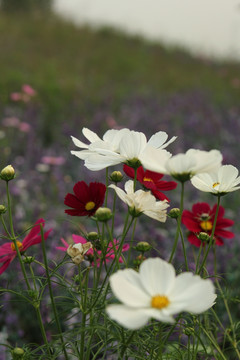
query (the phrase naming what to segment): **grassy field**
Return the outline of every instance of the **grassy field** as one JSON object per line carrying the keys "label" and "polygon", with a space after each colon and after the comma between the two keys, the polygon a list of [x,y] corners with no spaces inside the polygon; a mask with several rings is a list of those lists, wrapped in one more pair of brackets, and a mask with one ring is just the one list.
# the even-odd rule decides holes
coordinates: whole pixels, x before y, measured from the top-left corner
{"label": "grassy field", "polygon": [[118,116],[119,110],[128,98],[133,96],[150,97],[164,96],[174,93],[181,93],[198,90],[205,93],[209,100],[218,106],[232,106],[238,103],[240,91],[240,86],[237,78],[240,68],[240,64],[215,63],[202,59],[194,58],[180,50],[164,48],[160,45],[147,42],[135,37],[127,37],[122,34],[106,29],[96,32],[86,28],[79,28],[50,15],[44,18],[38,15],[6,15],[0,14],[0,46],[2,50],[0,56],[1,75],[0,80],[0,100],[2,106],[9,103],[9,94],[13,91],[17,91],[23,83],[29,83],[38,91],[40,99],[44,105],[45,116],[56,123],[61,122],[79,113],[83,114],[90,121],[93,109],[105,103],[114,114]]}

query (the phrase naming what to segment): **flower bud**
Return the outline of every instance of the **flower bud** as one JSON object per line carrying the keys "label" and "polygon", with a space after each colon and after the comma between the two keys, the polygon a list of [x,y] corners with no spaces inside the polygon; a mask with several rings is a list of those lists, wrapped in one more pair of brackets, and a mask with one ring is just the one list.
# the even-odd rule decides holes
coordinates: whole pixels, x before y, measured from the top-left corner
{"label": "flower bud", "polygon": [[23,356],[25,352],[22,348],[18,347],[15,347],[12,351],[12,355],[14,360],[21,359],[23,359]]}
{"label": "flower bud", "polygon": [[35,258],[32,256],[28,256],[24,258],[23,257],[23,262],[26,264],[31,264],[34,260]]}
{"label": "flower bud", "polygon": [[136,266],[140,266],[142,262],[147,258],[142,255],[140,255],[136,257],[137,258],[133,260],[134,265]]}
{"label": "flower bud", "polygon": [[0,175],[0,177],[2,180],[9,181],[13,179],[14,179],[15,175],[15,171],[13,167],[11,166],[13,165],[9,165],[7,166],[1,170]]}
{"label": "flower bud", "polygon": [[169,215],[172,219],[173,218],[177,219],[179,217],[180,213],[180,209],[178,208],[173,208],[169,211]]}
{"label": "flower bud", "polygon": [[105,207],[102,207],[98,208],[95,214],[95,218],[96,217],[98,221],[104,222],[110,220],[112,217],[112,213],[111,209]]}
{"label": "flower bud", "polygon": [[113,182],[117,183],[122,181],[123,177],[122,173],[119,171],[113,171],[111,175],[110,176],[110,180]]}
{"label": "flower bud", "polygon": [[4,214],[7,210],[7,209],[4,205],[0,205],[0,214]]}
{"label": "flower bud", "polygon": [[87,239],[90,241],[95,241],[99,239],[99,236],[97,232],[89,232],[87,235]]}
{"label": "flower bud", "polygon": [[150,250],[153,247],[147,242],[145,242],[141,241],[143,242],[138,242],[136,246],[136,250],[143,253]]}
{"label": "flower bud", "polygon": [[205,232],[200,232],[198,235],[199,240],[200,240],[204,242],[209,242],[210,238],[210,236]]}

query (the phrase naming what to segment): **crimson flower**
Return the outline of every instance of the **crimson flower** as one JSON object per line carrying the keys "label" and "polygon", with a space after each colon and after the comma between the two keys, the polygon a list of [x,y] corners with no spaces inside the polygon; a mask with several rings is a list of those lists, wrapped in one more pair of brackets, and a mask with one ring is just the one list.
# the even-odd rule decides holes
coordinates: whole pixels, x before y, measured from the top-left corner
{"label": "crimson flower", "polygon": [[[182,216],[182,222],[187,228],[190,232],[188,235],[188,241],[195,246],[200,247],[201,243],[201,239],[198,239],[197,234],[201,232],[206,232],[210,237],[212,231],[217,205],[214,205],[212,209],[210,208],[209,204],[202,202],[204,203],[197,203],[192,206],[192,212],[184,209]],[[215,244],[219,246],[223,245],[224,243],[222,238],[229,238],[229,239],[234,237],[234,233],[233,233],[224,229],[231,226],[234,224],[234,221],[223,217],[225,212],[224,208],[220,205],[219,209],[216,225],[214,236]]]}
{"label": "crimson flower", "polygon": [[74,194],[68,193],[65,198],[64,204],[72,208],[65,210],[65,213],[72,216],[90,216],[94,215],[97,209],[103,205],[106,190],[106,186],[104,184],[96,182],[92,182],[88,185],[84,181],[80,181],[75,184],[73,188]]}
{"label": "crimson flower", "polygon": [[[104,255],[105,263],[106,262],[108,262],[115,258],[115,254],[114,249],[115,246],[116,251],[119,248],[117,240],[113,239],[114,245],[114,248],[111,240],[107,248],[104,252],[104,253],[100,250],[98,250],[94,247],[89,249],[85,254],[86,259],[90,261],[91,265],[94,265],[96,261],[97,266],[99,266]],[[80,244],[84,244],[88,241],[86,239],[78,235],[72,234],[72,238],[75,244],[82,243]],[[70,244],[62,238],[61,239],[61,240],[64,246],[62,247],[56,247],[56,249],[66,252]],[[129,245],[125,244],[122,249],[122,252],[129,250]],[[123,264],[123,260],[121,256],[119,258],[119,262]],[[94,254],[96,255],[96,259],[94,263]]]}
{"label": "crimson flower", "polygon": [[[149,189],[156,198],[160,200],[165,200],[169,201],[168,197],[164,194],[160,190],[167,191],[177,188],[177,183],[173,181],[165,181],[161,180],[164,175],[162,174],[147,170],[145,172],[142,166],[140,166],[137,170],[137,179],[145,188]],[[135,173],[134,169],[127,165],[124,165],[123,168],[124,172],[130,177],[134,179],[134,175]]]}
{"label": "crimson flower", "polygon": [[[41,229],[40,225],[41,223],[44,228],[45,222],[45,220],[41,218],[41,219],[37,220],[33,227],[30,231],[28,235],[24,238],[22,242],[21,242],[17,240],[17,245],[21,254],[22,254],[31,246],[36,244],[41,243]],[[17,252],[15,246],[13,242],[8,242],[0,246],[0,263],[2,263],[2,266],[0,268],[0,274],[2,274],[7,268],[17,255]],[[44,233],[44,239],[46,240],[48,236],[52,229],[51,229]]]}

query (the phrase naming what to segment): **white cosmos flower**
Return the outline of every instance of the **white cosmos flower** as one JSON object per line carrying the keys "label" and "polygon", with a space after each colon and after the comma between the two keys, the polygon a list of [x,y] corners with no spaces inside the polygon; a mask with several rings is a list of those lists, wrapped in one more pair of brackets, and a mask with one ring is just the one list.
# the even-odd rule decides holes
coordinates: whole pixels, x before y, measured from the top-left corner
{"label": "white cosmos flower", "polygon": [[211,172],[217,170],[221,165],[222,159],[222,155],[219,150],[204,151],[196,149],[190,149],[185,153],[181,153],[171,157],[164,159],[164,157],[159,157],[158,150],[156,149],[150,149],[148,154],[144,154],[148,157],[150,157],[150,150],[151,152],[151,161],[147,161],[147,158],[142,158],[142,162],[144,167],[149,170],[171,175],[177,179],[181,181],[189,180],[192,176],[200,173],[207,172]]}
{"label": "white cosmos flower", "polygon": [[209,192],[213,194],[219,195],[223,195],[229,192],[235,191],[240,189],[240,185],[239,187],[240,181],[239,172],[237,168],[231,165],[222,165],[217,171],[210,173],[204,173],[194,176],[191,180],[192,184],[198,189],[205,192]]}
{"label": "white cosmos flower", "polygon": [[137,216],[143,213],[148,216],[161,222],[165,222],[167,217],[167,210],[166,210],[169,206],[167,200],[161,201],[156,201],[156,198],[152,195],[149,190],[148,192],[142,190],[138,190],[134,193],[134,183],[131,179],[125,183],[125,191],[115,185],[109,185],[109,187],[114,189],[121,200],[129,206],[130,213],[135,216]]}
{"label": "white cosmos flower", "polygon": [[119,270],[110,277],[110,283],[114,296],[123,304],[107,306],[106,311],[110,318],[116,321],[121,325],[129,329],[137,329],[147,324],[148,320],[153,318],[163,322],[174,323],[173,315],[183,311],[186,311],[194,314],[198,314],[204,312],[213,306],[216,296],[214,286],[211,280],[207,279],[202,279],[199,275],[194,275],[190,272],[186,272],[176,276],[174,267],[167,262],[159,258],[149,258],[140,265],[139,273],[132,269]]}
{"label": "white cosmos flower", "polygon": [[85,127],[82,132],[90,142],[89,146],[74,137],[72,139],[75,145],[84,150],[76,151],[71,151],[72,154],[85,161],[85,166],[89,169],[95,171],[103,169],[109,166],[125,162],[125,163],[134,162],[134,163],[141,162],[141,155],[144,154],[145,149],[149,146],[161,150],[163,154],[170,154],[164,149],[177,138],[173,137],[167,142],[168,135],[164,131],[160,131],[155,134],[147,141],[146,137],[142,132],[130,131],[129,129],[113,130],[108,130],[104,135],[102,140],[98,137],[99,136]]}

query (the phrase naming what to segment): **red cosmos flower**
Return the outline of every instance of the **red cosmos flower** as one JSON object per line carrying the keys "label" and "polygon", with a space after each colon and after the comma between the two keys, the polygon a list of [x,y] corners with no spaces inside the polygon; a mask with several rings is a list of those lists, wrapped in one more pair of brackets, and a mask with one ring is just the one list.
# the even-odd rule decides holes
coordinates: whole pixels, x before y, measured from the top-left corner
{"label": "red cosmos flower", "polygon": [[[22,242],[18,241],[17,240],[17,245],[21,254],[25,252],[29,247],[36,244],[41,243],[41,228],[39,224],[42,224],[43,228],[44,227],[45,223],[45,220],[41,218],[36,222],[34,226],[30,231],[28,235],[24,238]],[[15,246],[13,242],[7,242],[9,243],[4,243],[0,248],[0,263],[3,263],[1,267],[0,268],[0,274],[2,274],[7,268],[17,255],[17,252]],[[52,230],[53,229],[51,229],[44,233],[44,239],[46,240],[49,234]]]}
{"label": "red cosmos flower", "polygon": [[[201,241],[196,235],[201,232],[206,232],[210,237],[211,235],[212,229],[216,211],[218,205],[214,205],[212,209],[210,208],[209,204],[202,202],[204,203],[197,203],[192,206],[192,212],[184,210],[182,216],[182,222],[187,228],[190,232],[188,236],[188,241],[194,245],[200,248]],[[224,229],[231,226],[235,223],[229,219],[223,218],[225,210],[220,205],[216,225],[214,237],[216,245],[220,246],[224,243],[222,238],[233,238],[235,235],[231,232]]]}
{"label": "red cosmos flower", "polygon": [[[159,173],[153,172],[148,170],[144,171],[143,167],[141,165],[137,170],[137,179],[145,188],[150,189],[152,193],[157,199],[161,200],[165,200],[169,201],[168,197],[160,191],[162,190],[164,191],[168,191],[176,188],[177,187],[177,183],[173,181],[165,181],[161,180],[164,175]],[[130,177],[134,179],[134,175],[135,173],[134,169],[128,166],[129,165],[124,165],[123,168],[124,172]]]}
{"label": "red cosmos flower", "polygon": [[[90,262],[92,266],[95,264],[93,258],[94,254],[96,254],[96,262],[97,266],[99,266],[102,258],[103,258],[103,252],[94,248],[90,248],[85,254],[85,256]],[[115,254],[113,245],[110,241],[110,243],[106,251],[105,260],[107,262],[108,262],[115,258]],[[75,244],[81,243],[82,244],[86,243],[87,241],[86,239],[78,235],[72,234],[72,238]],[[64,247],[56,247],[56,249],[66,252],[70,244],[67,242],[62,238],[61,237],[62,244],[63,242]],[[122,249],[122,252],[129,250],[129,245],[125,244]],[[115,248],[117,249],[119,248],[117,240],[113,240],[114,242]],[[119,258],[119,262],[123,264],[123,260],[121,256]]]}
{"label": "red cosmos flower", "polygon": [[106,186],[104,184],[96,182],[92,182],[88,185],[84,181],[80,181],[75,184],[73,188],[74,194],[68,193],[65,198],[64,204],[72,208],[65,210],[65,214],[66,213],[72,216],[93,216],[96,210],[103,205],[106,190]]}

